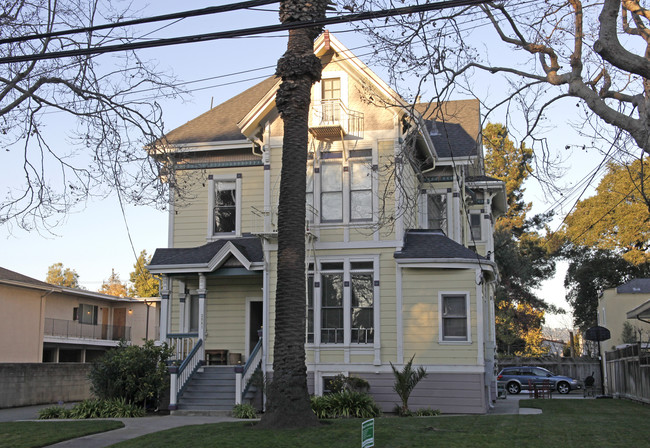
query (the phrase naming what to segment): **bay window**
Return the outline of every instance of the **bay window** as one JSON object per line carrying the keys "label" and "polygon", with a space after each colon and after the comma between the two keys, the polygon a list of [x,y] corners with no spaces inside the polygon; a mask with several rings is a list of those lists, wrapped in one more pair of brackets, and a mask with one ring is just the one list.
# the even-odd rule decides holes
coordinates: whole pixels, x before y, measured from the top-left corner
{"label": "bay window", "polygon": [[427,215],[428,229],[441,230],[446,234],[448,233],[447,222],[447,196],[446,192],[441,194],[427,194]]}

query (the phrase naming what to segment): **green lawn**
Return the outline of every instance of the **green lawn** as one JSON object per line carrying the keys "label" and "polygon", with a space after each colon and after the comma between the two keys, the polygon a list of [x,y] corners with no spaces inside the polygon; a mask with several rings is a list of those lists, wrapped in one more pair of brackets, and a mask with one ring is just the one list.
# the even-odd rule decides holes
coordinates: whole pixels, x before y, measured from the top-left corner
{"label": "green lawn", "polygon": [[[548,448],[553,447],[622,447],[647,446],[647,435],[644,430],[650,420],[650,407],[622,400],[526,400],[521,402],[521,407],[535,407],[544,410],[541,415],[504,415],[410,418],[391,417],[375,419],[375,447],[388,448],[443,447],[447,448],[466,447]],[[361,420],[339,420],[327,422],[318,428],[306,430],[260,430],[250,423],[224,423],[181,427],[145,436],[115,445],[120,448],[133,447],[169,447],[190,446],[194,448],[221,446],[230,448],[247,447],[324,447],[333,448],[360,447],[360,432]]]}
{"label": "green lawn", "polygon": [[119,421],[97,420],[69,421],[59,421],[47,420],[49,421],[5,422],[0,422],[0,446],[4,448],[17,448],[40,447],[46,446],[66,440],[100,432],[121,428],[125,425]]}

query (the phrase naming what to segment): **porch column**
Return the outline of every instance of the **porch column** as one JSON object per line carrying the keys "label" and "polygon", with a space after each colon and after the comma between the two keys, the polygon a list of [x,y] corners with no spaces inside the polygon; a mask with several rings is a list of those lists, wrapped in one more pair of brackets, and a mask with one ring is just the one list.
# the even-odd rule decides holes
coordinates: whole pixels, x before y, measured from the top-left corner
{"label": "porch column", "polygon": [[163,274],[161,281],[161,299],[160,322],[160,342],[166,342],[167,338],[168,328],[169,304],[170,294],[170,285],[171,279],[167,275]]}
{"label": "porch column", "polygon": [[185,333],[186,327],[185,317],[186,315],[186,290],[184,281],[179,281],[179,291],[180,289],[179,298],[180,305],[179,310],[179,314],[178,333]]}
{"label": "porch column", "polygon": [[[205,301],[207,293],[207,283],[206,278],[204,274],[200,273],[199,276],[198,303],[198,335],[201,340],[203,340],[203,343],[201,347],[201,351],[205,351]],[[204,358],[202,353],[200,359]]]}

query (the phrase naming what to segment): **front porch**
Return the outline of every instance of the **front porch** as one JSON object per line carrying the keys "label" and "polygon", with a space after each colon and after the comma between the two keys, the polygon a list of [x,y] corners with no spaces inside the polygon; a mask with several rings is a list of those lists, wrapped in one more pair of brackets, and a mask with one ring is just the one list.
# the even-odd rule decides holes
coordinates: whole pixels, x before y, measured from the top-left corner
{"label": "front porch", "polygon": [[[216,410],[227,405],[228,410],[244,399],[246,388],[253,373],[262,366],[261,329],[263,325],[265,279],[261,243],[257,236],[216,241],[197,248],[181,249],[157,249],[149,267],[150,272],[162,274],[160,340],[175,348],[171,368],[170,410],[189,410],[194,405],[197,411]],[[215,388],[213,376],[219,376],[219,387]]]}

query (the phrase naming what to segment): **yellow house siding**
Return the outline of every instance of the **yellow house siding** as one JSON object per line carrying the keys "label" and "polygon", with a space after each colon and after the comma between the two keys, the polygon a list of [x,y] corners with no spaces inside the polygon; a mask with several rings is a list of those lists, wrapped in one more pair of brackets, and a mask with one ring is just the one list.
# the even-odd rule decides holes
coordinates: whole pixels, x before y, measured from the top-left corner
{"label": "yellow house siding", "polygon": [[250,166],[248,167],[234,167],[205,170],[201,178],[193,177],[191,183],[193,190],[191,198],[184,202],[179,201],[175,204],[174,213],[173,247],[192,247],[205,244],[208,240],[208,229],[211,222],[211,216],[209,212],[209,197],[211,193],[208,179],[208,175],[221,176],[230,176],[234,177],[241,173],[242,182],[241,201],[241,233],[251,232],[252,228],[252,208],[255,207],[261,210],[264,206],[263,193],[264,189],[263,178],[263,166]]}
{"label": "yellow house siding", "polygon": [[[418,363],[431,364],[469,365],[477,363],[476,306],[476,287],[474,270],[432,269],[403,269],[403,308],[404,358],[409,359],[414,353]],[[471,339],[471,343],[451,343],[439,341],[440,319],[438,305],[440,291],[449,292],[468,292],[470,297],[469,303]]]}
{"label": "yellow house siding", "polygon": [[206,300],[206,349],[226,349],[233,353],[241,353],[243,357],[247,350],[245,346],[247,327],[246,328],[247,298],[262,300],[262,275],[258,276],[248,276],[221,278],[208,278],[208,292]]}

